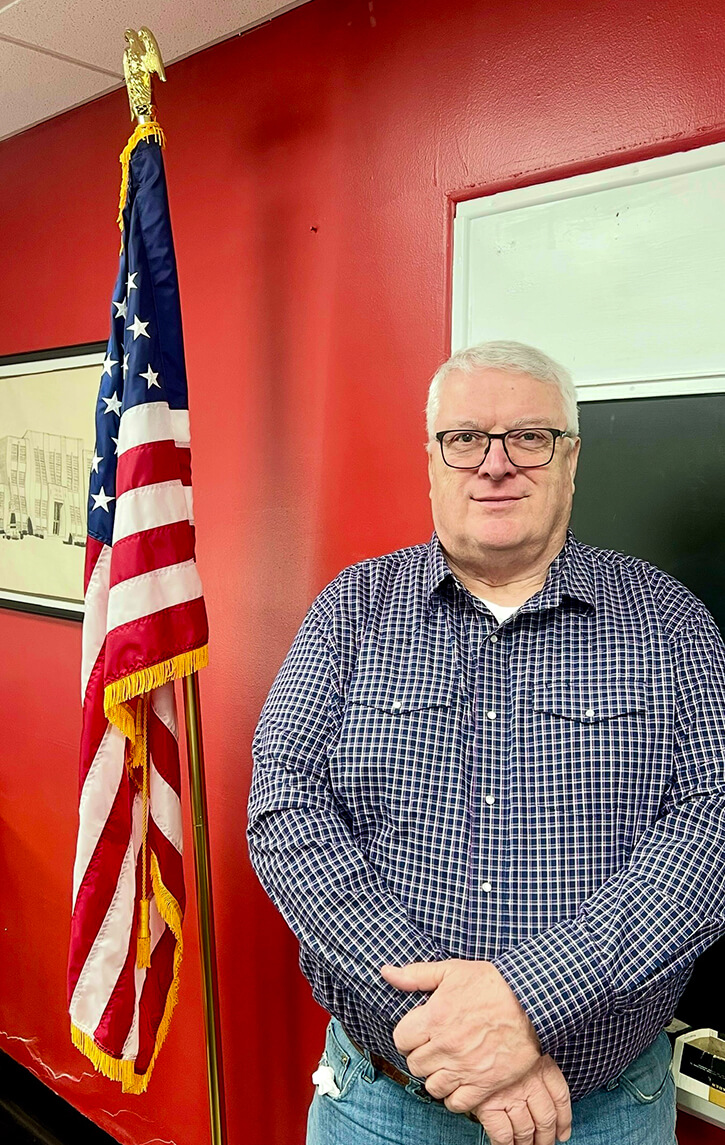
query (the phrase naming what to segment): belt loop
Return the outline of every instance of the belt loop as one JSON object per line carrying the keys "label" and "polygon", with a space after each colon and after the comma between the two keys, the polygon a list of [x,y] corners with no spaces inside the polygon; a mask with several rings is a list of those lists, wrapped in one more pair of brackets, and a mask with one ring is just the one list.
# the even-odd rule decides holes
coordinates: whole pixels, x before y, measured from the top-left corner
{"label": "belt loop", "polygon": [[361,1071],[361,1077],[368,1082],[373,1082],[375,1079],[376,1071],[371,1059],[371,1052],[358,1044],[349,1034],[343,1025],[342,1029],[351,1045],[355,1050],[363,1059],[365,1063]]}
{"label": "belt loop", "polygon": [[376,1073],[375,1068],[371,1060],[370,1052],[365,1049],[361,1049],[360,1051],[365,1063],[362,1069],[361,1074],[362,1079],[370,1083],[374,1082]]}

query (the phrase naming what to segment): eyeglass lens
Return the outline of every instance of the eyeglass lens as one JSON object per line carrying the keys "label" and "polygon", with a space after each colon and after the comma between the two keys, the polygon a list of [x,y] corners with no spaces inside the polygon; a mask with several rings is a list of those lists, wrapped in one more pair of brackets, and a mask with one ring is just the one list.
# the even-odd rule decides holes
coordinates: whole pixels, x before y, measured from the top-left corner
{"label": "eyeglass lens", "polygon": [[[508,456],[513,464],[521,467],[542,465],[549,462],[553,454],[555,437],[549,429],[531,428],[507,432],[504,442]],[[451,431],[442,438],[442,444],[444,459],[449,465],[469,468],[476,468],[482,464],[489,444],[488,435],[482,432],[466,431]]]}

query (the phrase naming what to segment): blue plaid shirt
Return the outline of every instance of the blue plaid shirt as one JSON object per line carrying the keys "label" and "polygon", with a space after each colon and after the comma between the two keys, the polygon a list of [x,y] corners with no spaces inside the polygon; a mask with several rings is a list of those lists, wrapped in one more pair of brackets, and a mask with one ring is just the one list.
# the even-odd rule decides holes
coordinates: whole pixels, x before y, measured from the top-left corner
{"label": "blue plaid shirt", "polygon": [[558,1062],[576,1099],[616,1078],[671,1018],[696,956],[725,929],[725,648],[710,613],[681,583],[641,560],[581,544],[570,534],[540,590],[502,624],[453,577],[436,540],[345,569],[314,601],[268,697],[256,735],[248,836],[253,864],[266,890],[301,942],[300,963],[317,999],[358,1042],[405,1069],[391,1038],[394,1025],[426,995],[400,993],[380,977],[381,964],[456,958],[493,961],[537,1029],[542,1048]]}

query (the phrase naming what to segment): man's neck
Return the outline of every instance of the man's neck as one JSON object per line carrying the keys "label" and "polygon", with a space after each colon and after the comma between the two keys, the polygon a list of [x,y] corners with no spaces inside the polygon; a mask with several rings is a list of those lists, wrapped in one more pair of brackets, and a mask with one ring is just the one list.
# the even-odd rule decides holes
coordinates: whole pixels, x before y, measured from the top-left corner
{"label": "man's neck", "polygon": [[446,560],[453,573],[470,592],[477,597],[504,606],[520,606],[543,587],[551,564],[561,550],[565,542],[565,536],[553,541],[538,553],[532,554],[524,561],[521,554],[487,551],[483,558],[470,559],[460,556],[454,557],[444,549]]}

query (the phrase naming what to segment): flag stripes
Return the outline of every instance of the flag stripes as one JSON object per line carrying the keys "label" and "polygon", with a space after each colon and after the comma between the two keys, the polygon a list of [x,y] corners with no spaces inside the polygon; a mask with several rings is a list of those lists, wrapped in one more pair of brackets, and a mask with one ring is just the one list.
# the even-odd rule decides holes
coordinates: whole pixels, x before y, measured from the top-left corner
{"label": "flag stripes", "polygon": [[68,973],[72,1041],[107,1076],[121,1081],[125,1091],[144,1092],[167,1030],[178,992],[182,920],[185,907],[179,745],[173,681],[206,664],[208,629],[200,579],[196,568],[188,408],[178,289],[158,126],[139,127],[126,150],[128,172],[119,273],[113,293],[111,330],[96,408],[96,442],[90,477],[81,675],[83,710],[80,770],[79,831],[73,875],[73,907]]}

